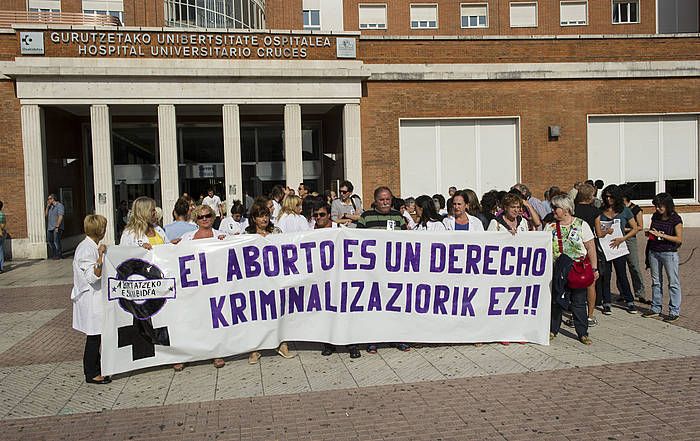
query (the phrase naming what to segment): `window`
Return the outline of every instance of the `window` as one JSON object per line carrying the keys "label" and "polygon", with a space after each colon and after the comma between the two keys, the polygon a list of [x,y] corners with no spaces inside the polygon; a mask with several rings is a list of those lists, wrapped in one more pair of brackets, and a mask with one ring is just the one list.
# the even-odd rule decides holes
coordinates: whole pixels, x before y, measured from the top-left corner
{"label": "window", "polygon": [[83,0],[82,5],[84,15],[85,14],[111,15],[119,19],[123,23],[123,0]]}
{"label": "window", "polygon": [[384,4],[361,4],[359,7],[359,25],[360,29],[387,29],[387,6]]}
{"label": "window", "polygon": [[320,30],[321,26],[320,25],[320,10],[303,10],[303,28],[306,30]]}
{"label": "window", "polygon": [[587,25],[587,1],[560,1],[560,26]]}
{"label": "window", "polygon": [[612,20],[614,24],[639,23],[639,0],[613,0]]}
{"label": "window", "polygon": [[411,29],[437,29],[437,22],[438,10],[437,5],[410,5],[410,11]]}
{"label": "window", "polygon": [[461,4],[461,28],[484,28],[488,27],[488,11],[487,4]]}
{"label": "window", "polygon": [[588,125],[588,176],[592,179],[601,179],[607,183],[628,183],[632,185],[634,199],[647,203],[659,192],[668,192],[675,198],[686,202],[698,199],[697,187],[698,183],[698,115],[667,115],[663,116],[628,116],[590,117]]}
{"label": "window", "polygon": [[510,4],[510,27],[537,27],[538,20],[537,19],[537,3],[514,2]]}
{"label": "window", "polygon": [[28,0],[27,5],[28,11],[33,12],[54,12],[58,13],[61,9],[61,0]]}

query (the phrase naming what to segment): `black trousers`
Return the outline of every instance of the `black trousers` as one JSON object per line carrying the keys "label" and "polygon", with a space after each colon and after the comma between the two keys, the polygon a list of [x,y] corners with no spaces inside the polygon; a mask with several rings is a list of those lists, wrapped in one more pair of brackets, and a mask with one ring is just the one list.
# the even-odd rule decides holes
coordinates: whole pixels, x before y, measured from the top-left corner
{"label": "black trousers", "polygon": [[[578,336],[580,338],[588,335],[587,295],[587,291],[585,288],[572,290],[570,297],[570,308],[572,313],[575,329]],[[550,331],[555,334],[558,334],[561,326],[562,318],[562,309],[558,302],[554,301],[552,305]]]}
{"label": "black trousers", "polygon": [[92,379],[102,374],[101,373],[100,347],[101,341],[101,335],[88,335],[86,339],[83,361],[84,372],[86,380]]}

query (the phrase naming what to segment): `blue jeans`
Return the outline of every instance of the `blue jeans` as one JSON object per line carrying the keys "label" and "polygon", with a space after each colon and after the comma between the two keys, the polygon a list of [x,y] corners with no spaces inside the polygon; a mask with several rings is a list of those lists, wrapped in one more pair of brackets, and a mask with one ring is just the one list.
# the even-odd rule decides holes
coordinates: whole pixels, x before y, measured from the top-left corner
{"label": "blue jeans", "polygon": [[652,304],[651,309],[653,312],[660,313],[662,309],[662,302],[663,294],[662,290],[663,278],[662,267],[665,271],[668,278],[669,302],[669,314],[674,315],[680,315],[681,291],[679,273],[679,257],[677,252],[659,252],[651,251],[649,254],[649,261],[651,273],[652,285]]}
{"label": "blue jeans", "polygon": [[610,305],[612,302],[610,287],[612,275],[612,269],[614,268],[618,285],[620,290],[620,294],[624,297],[626,302],[629,304],[634,302],[634,297],[632,293],[627,275],[627,260],[626,256],[622,256],[616,258],[611,261],[606,262],[606,270],[601,272],[602,283],[603,293],[602,291],[603,303],[605,305]]}
{"label": "blue jeans", "polygon": [[47,242],[49,246],[50,253],[49,257],[57,258],[62,257],[61,238],[63,231],[59,229],[60,230],[47,230]]}
{"label": "blue jeans", "polygon": [[5,239],[4,234],[0,234],[0,271],[2,271],[4,267],[4,243]]}

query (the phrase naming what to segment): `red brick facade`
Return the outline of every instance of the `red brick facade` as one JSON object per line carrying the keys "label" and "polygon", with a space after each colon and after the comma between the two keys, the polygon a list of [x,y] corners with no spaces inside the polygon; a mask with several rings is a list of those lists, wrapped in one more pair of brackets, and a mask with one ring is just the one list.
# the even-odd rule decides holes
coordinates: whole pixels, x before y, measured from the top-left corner
{"label": "red brick facade", "polygon": [[[539,196],[552,184],[569,189],[574,182],[587,179],[587,114],[626,114],[680,112],[698,112],[700,100],[700,78],[679,79],[516,81],[395,82],[368,82],[366,95],[361,103],[364,198],[371,198],[372,189],[379,185],[387,185],[400,195],[399,118],[428,118],[514,116],[520,117],[520,159],[521,179]],[[562,135],[557,141],[548,141],[548,125],[561,125]]]}
{"label": "red brick facade", "polygon": [[[537,0],[538,20],[537,27],[518,28],[510,26],[510,4],[514,2],[534,3],[534,0],[428,0],[424,1],[402,0],[344,0],[344,13],[345,31],[359,30],[359,4],[387,4],[387,30],[361,30],[366,35],[550,35],[573,34],[652,34],[656,32],[656,22],[655,1],[641,0],[640,22],[633,24],[612,24],[612,0],[588,0],[588,25],[560,26],[560,0]],[[410,16],[410,5],[429,4],[438,6],[438,29],[411,29]],[[461,4],[488,4],[488,28],[461,28]]]}
{"label": "red brick facade", "polygon": [[24,180],[24,161],[19,101],[16,97],[14,82],[10,81],[0,81],[0,121],[2,121],[2,130],[0,130],[0,199],[4,204],[3,212],[7,215],[7,231],[12,238],[22,238],[27,237],[27,223],[25,205]]}

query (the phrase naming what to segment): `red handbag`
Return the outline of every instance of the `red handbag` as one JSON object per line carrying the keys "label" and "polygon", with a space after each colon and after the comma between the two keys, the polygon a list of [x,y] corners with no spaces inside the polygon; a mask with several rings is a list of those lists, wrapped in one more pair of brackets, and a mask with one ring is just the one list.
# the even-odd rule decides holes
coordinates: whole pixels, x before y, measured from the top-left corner
{"label": "red handbag", "polygon": [[[567,281],[567,286],[572,289],[579,289],[586,288],[594,282],[595,278],[593,268],[587,255],[586,257],[574,260],[573,264],[568,274]],[[558,243],[560,254],[564,254],[563,249],[563,242],[561,232],[560,223],[556,221]]]}

